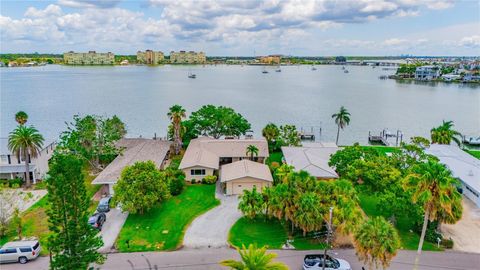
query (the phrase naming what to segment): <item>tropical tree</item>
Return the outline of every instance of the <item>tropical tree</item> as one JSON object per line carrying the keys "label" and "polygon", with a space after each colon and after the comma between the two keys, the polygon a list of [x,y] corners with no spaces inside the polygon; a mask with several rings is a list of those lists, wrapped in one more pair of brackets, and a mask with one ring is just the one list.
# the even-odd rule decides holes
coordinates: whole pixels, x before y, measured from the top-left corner
{"label": "tropical tree", "polygon": [[85,269],[93,262],[102,263],[105,257],[97,251],[103,245],[102,240],[97,231],[88,224],[90,199],[87,195],[82,169],[84,165],[83,160],[77,156],[72,154],[64,154],[56,152],[50,161],[47,182],[48,196],[48,204],[47,211],[50,234],[48,240],[48,246],[52,256],[50,267],[56,270]]}
{"label": "tropical tree", "polygon": [[30,159],[36,158],[41,150],[44,140],[43,136],[32,126],[28,127],[20,124],[17,128],[10,133],[8,141],[8,147],[11,152],[16,154],[17,159],[19,160],[23,159],[25,163],[25,174],[26,186],[28,189],[31,185],[30,172],[29,165]]}
{"label": "tropical tree", "polygon": [[278,142],[279,146],[300,146],[301,144],[299,133],[294,125],[283,125],[279,127],[280,135],[278,139]]}
{"label": "tropical tree", "polygon": [[274,174],[277,180],[277,182],[286,182],[286,177],[291,173],[294,171],[294,167],[285,163],[286,164],[283,164],[279,167],[276,169]]}
{"label": "tropical tree", "polygon": [[186,113],[185,109],[181,106],[176,104],[171,107],[170,108],[168,114],[167,114],[170,119],[172,123],[173,128],[173,132],[174,146],[175,154],[179,154],[182,144],[181,132],[182,124],[181,126],[182,119],[186,117]]}
{"label": "tropical tree", "polygon": [[250,160],[254,161],[254,156],[257,156],[258,158],[259,149],[254,145],[249,145],[246,150],[246,155],[249,156],[250,156]]}
{"label": "tropical tree", "polygon": [[137,162],[134,164],[125,168],[122,172],[120,178],[114,188],[114,202],[121,203],[123,209],[133,214],[137,213],[142,214],[158,203],[169,197],[169,190],[167,180],[164,174],[160,172],[152,161],[148,161],[144,162]]}
{"label": "tropical tree", "polygon": [[27,113],[23,111],[20,111],[15,114],[15,120],[19,125],[23,125],[27,122],[28,118],[28,117]]}
{"label": "tropical tree", "polygon": [[400,239],[396,230],[391,223],[387,222],[383,217],[375,217],[368,220],[357,229],[354,235],[354,244],[357,255],[361,261],[368,265],[369,269],[377,268],[381,265],[385,269],[389,266],[390,262],[396,255],[397,251],[400,247]]}
{"label": "tropical tree", "polygon": [[243,195],[241,195],[240,201],[238,205],[238,209],[248,218],[253,219],[258,215],[262,213],[264,208],[264,202],[263,197],[261,193],[257,192],[255,185],[252,190],[253,191],[245,190],[243,191]]}
{"label": "tropical tree", "polygon": [[458,181],[454,178],[449,170],[443,165],[431,159],[426,162],[418,164],[412,168],[412,173],[405,178],[403,183],[404,189],[412,191],[412,199],[414,203],[418,203],[423,207],[424,213],[423,225],[415,262],[415,266],[417,266],[422,249],[428,222],[440,217],[442,221],[448,221],[453,224],[461,215],[462,208],[460,203],[461,197],[456,188]]}
{"label": "tropical tree", "polygon": [[337,129],[336,144],[338,145],[339,136],[340,130],[341,129],[343,130],[350,122],[350,114],[344,106],[341,106],[339,112],[332,115],[332,118],[334,118],[335,122],[337,125]]}
{"label": "tropical tree", "polygon": [[443,121],[441,126],[436,127],[431,129],[431,139],[432,143],[443,144],[450,144],[452,140],[458,145],[460,146],[461,144],[461,140],[457,137],[461,137],[461,133],[453,129],[454,126],[453,121]]}
{"label": "tropical tree", "polygon": [[222,265],[231,268],[229,269],[244,270],[286,270],[290,269],[284,264],[279,262],[272,262],[272,260],[278,256],[274,253],[266,254],[266,247],[259,248],[258,249],[256,245],[250,244],[247,249],[243,244],[241,250],[237,248],[241,258],[241,261],[231,260],[225,260],[219,263]]}
{"label": "tropical tree", "polygon": [[275,149],[276,151],[276,141],[277,141],[280,134],[280,130],[279,129],[276,125],[272,123],[268,123],[263,129],[262,132],[262,136],[267,140],[269,147],[269,149],[272,153]]}
{"label": "tropical tree", "polygon": [[321,199],[317,193],[313,192],[307,192],[299,194],[295,199],[296,210],[293,215],[294,222],[296,226],[302,229],[304,237],[307,232],[316,231],[320,230],[324,222],[323,215],[325,211],[322,204],[320,203]]}
{"label": "tropical tree", "polygon": [[351,166],[355,161],[360,160],[369,160],[379,155],[379,154],[375,149],[369,148],[363,148],[357,143],[353,144],[355,145],[345,147],[341,150],[338,151],[330,157],[329,166],[334,167],[336,172],[341,176],[345,175],[349,170]]}

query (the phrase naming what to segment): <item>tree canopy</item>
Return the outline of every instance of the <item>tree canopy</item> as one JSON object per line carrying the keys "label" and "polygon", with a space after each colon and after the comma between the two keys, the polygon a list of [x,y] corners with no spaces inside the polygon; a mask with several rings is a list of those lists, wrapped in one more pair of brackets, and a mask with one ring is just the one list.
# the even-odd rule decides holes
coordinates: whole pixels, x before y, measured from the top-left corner
{"label": "tree canopy", "polygon": [[123,209],[133,214],[137,213],[142,214],[150,209],[158,203],[169,197],[169,191],[168,182],[164,174],[158,170],[152,161],[148,161],[144,162],[139,162],[127,167],[122,171],[121,176],[114,188],[114,202],[121,203]]}

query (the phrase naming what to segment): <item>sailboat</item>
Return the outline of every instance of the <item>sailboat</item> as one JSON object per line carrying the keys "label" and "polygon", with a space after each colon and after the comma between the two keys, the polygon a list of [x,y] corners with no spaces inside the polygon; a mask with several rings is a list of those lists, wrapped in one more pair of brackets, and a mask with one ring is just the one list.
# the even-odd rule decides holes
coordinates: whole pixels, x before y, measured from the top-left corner
{"label": "sailboat", "polygon": [[188,78],[195,79],[196,78],[196,74],[195,74],[191,72],[188,73]]}
{"label": "sailboat", "polygon": [[270,73],[264,68],[262,72],[263,73],[265,74]]}
{"label": "sailboat", "polygon": [[280,67],[281,66],[277,66],[277,70],[276,68],[275,72],[281,72],[282,71]]}
{"label": "sailboat", "polygon": [[312,65],[311,70],[314,71],[318,69],[316,67]]}

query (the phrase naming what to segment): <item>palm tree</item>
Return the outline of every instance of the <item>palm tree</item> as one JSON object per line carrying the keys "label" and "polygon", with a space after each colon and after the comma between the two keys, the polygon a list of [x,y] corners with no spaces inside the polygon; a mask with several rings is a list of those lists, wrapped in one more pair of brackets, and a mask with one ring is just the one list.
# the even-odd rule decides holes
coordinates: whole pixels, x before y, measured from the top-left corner
{"label": "palm tree", "polygon": [[262,135],[267,141],[269,145],[270,149],[268,150],[272,151],[276,150],[273,148],[275,147],[273,144],[276,140],[280,134],[280,130],[279,129],[275,124],[271,123],[269,123],[264,127],[262,131]]}
{"label": "palm tree", "polygon": [[339,112],[332,115],[332,118],[334,118],[338,128],[337,131],[336,143],[338,146],[338,142],[340,129],[344,129],[350,122],[350,114],[344,106],[341,106]]}
{"label": "palm tree", "polygon": [[246,154],[248,157],[248,155],[250,156],[250,160],[254,161],[253,160],[255,155],[256,156],[258,157],[259,149],[254,145],[249,145],[246,150]]}
{"label": "palm tree", "polygon": [[237,248],[241,258],[241,261],[231,260],[225,260],[219,263],[222,265],[229,267],[232,269],[243,270],[286,270],[290,269],[283,263],[271,261],[278,256],[274,253],[266,254],[266,247],[259,248],[258,249],[256,245],[250,244],[247,249],[243,244],[241,250]]}
{"label": "palm tree", "polygon": [[453,121],[442,121],[442,125],[439,126],[431,129],[431,137],[432,143],[443,144],[450,144],[452,140],[458,145],[460,146],[461,144],[461,140],[456,137],[460,136],[461,138],[461,133],[453,129],[454,126]]}
{"label": "palm tree", "polygon": [[452,177],[451,172],[443,165],[432,159],[427,160],[429,161],[417,165],[412,168],[412,173],[407,176],[404,180],[404,189],[412,191],[412,201],[421,205],[424,210],[424,218],[422,230],[415,263],[416,269],[422,249],[428,222],[439,218],[443,221],[447,221],[453,223],[452,219],[459,218],[458,211],[462,211],[461,203],[457,202],[462,199],[456,188],[458,181]]}
{"label": "palm tree", "polygon": [[321,203],[321,198],[314,192],[306,192],[299,194],[295,201],[296,209],[293,215],[293,219],[295,220],[295,224],[303,231],[303,235],[305,236],[307,232],[315,231],[319,231],[323,224],[323,214],[324,210]]}
{"label": "palm tree", "polygon": [[23,158],[25,162],[26,187],[29,188],[31,185],[30,181],[29,166],[29,162],[31,158],[37,157],[43,145],[44,139],[42,135],[33,126],[27,127],[23,125],[19,125],[15,130],[10,133],[8,141],[8,147],[11,152],[16,154],[17,159],[20,160]]}
{"label": "palm tree", "polygon": [[264,204],[263,197],[261,193],[257,192],[255,185],[252,190],[253,191],[245,190],[243,191],[243,195],[241,195],[240,201],[238,205],[238,208],[246,217],[251,219],[255,218],[258,214],[262,213],[265,205]]}
{"label": "palm tree", "polygon": [[175,153],[177,156],[180,152],[181,147],[182,143],[181,132],[181,127],[182,119],[186,117],[186,112],[184,108],[180,105],[176,104],[169,108],[169,112],[167,114],[170,119],[171,120],[174,132],[174,147]]}
{"label": "palm tree", "polygon": [[282,164],[281,166],[276,169],[275,168],[275,173],[274,173],[279,183],[285,182],[288,175],[294,171],[294,167],[290,165],[286,164]]}
{"label": "palm tree", "polygon": [[398,249],[400,248],[400,239],[396,230],[393,225],[380,216],[381,217],[375,217],[368,220],[358,228],[354,235],[354,244],[357,256],[366,264],[370,267],[368,268],[372,270],[374,265],[376,269],[380,264],[384,269],[389,266],[390,262],[396,254]]}
{"label": "palm tree", "polygon": [[27,122],[28,118],[27,112],[26,114],[24,111],[20,111],[15,114],[15,120],[19,125],[23,125]]}

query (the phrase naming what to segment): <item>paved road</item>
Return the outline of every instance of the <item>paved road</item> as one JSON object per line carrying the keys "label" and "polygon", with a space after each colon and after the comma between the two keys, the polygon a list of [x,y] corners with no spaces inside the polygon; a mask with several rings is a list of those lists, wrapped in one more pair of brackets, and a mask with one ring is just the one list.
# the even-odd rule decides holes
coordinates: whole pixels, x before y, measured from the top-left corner
{"label": "paved road", "polygon": [[[218,265],[219,261],[232,258],[238,259],[238,255],[234,249],[220,248],[218,249],[183,249],[179,251],[171,252],[124,253],[109,254],[104,265],[98,267],[99,269],[110,270],[133,270],[166,269],[192,270],[197,269],[201,270],[220,269],[225,269]],[[452,252],[424,252],[420,260],[419,270],[478,270],[480,265],[480,254]],[[320,251],[287,251],[277,250],[278,260],[284,262],[293,270],[300,269],[305,254],[322,252]],[[415,256],[415,251],[400,251],[391,264],[389,270],[398,270],[413,269],[413,263]],[[2,270],[48,270],[48,257],[42,257],[25,265],[13,264],[1,265]],[[362,265],[356,257],[353,249],[331,251],[330,254],[336,257],[345,259],[350,262],[353,270],[361,270]]]}
{"label": "paved road", "polygon": [[106,215],[107,219],[102,228],[102,230],[100,233],[104,243],[104,246],[99,249],[99,252],[106,253],[110,252],[113,248],[116,239],[128,216],[128,212],[123,212],[117,208],[112,208]]}
{"label": "paved road", "polygon": [[221,204],[195,219],[186,231],[183,242],[183,246],[190,248],[213,248],[228,247],[228,233],[233,225],[242,215],[238,208],[238,196],[227,196],[223,195],[218,180],[216,192],[216,196],[221,202]]}

